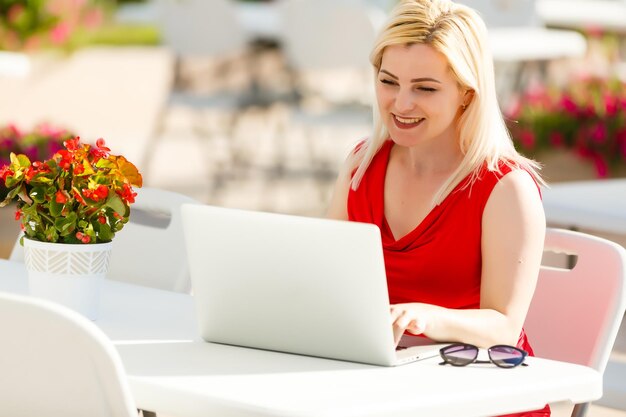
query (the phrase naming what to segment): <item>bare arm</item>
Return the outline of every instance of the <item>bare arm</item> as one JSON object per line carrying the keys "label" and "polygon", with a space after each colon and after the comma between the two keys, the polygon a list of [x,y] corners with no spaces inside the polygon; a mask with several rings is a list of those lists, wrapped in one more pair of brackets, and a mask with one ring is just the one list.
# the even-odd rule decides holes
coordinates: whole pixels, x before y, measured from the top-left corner
{"label": "bare arm", "polygon": [[450,341],[461,341],[485,347],[501,343],[515,345],[521,331],[535,288],[540,265],[545,234],[545,218],[541,201],[535,183],[527,172],[519,170],[508,174],[495,186],[484,210],[482,222],[482,254],[481,301],[480,309],[466,310],[455,310],[431,305],[416,303],[391,306],[395,334],[400,334],[403,328],[412,333],[422,333],[435,340]]}

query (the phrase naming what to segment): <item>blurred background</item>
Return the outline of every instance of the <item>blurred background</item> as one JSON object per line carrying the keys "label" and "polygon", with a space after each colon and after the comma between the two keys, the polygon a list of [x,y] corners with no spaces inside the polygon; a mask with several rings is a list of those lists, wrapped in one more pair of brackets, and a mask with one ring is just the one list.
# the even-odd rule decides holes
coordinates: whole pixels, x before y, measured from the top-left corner
{"label": "blurred background", "polygon": [[[367,58],[376,31],[394,0],[286,0],[264,1],[211,0],[0,0],[0,161],[6,161],[11,150],[54,152],[54,138],[65,133],[78,135],[89,143],[103,136],[114,153],[122,154],[138,165],[148,186],[174,190],[211,204],[317,216],[323,215],[338,167],[354,144],[368,134],[371,122],[372,78]],[[480,12],[489,27],[501,105],[520,150],[544,163],[548,182],[626,175],[626,123],[624,119],[626,67],[626,2],[622,0],[465,0]]]}
{"label": "blurred background", "polygon": [[[313,216],[324,216],[338,167],[355,144],[370,133],[373,86],[368,56],[375,34],[395,0],[125,0],[0,0],[0,166],[8,161],[10,152],[25,152],[33,159],[48,158],[66,137],[78,135],[87,143],[103,137],[114,154],[122,154],[140,168],[146,186],[181,192],[207,204]],[[626,0],[462,0],[479,11],[488,26],[500,103],[518,150],[542,162],[548,183],[626,177]],[[0,256],[7,257],[19,229],[12,209],[0,210]],[[604,237],[626,245],[624,235],[602,233]],[[626,353],[626,336],[617,341]]]}

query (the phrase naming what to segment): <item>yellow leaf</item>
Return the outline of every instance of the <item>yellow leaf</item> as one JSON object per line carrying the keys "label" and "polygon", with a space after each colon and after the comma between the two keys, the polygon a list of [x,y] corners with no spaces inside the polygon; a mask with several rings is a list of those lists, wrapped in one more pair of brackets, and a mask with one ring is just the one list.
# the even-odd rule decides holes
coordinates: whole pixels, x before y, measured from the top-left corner
{"label": "yellow leaf", "polygon": [[132,186],[142,187],[142,176],[139,172],[135,165],[130,162],[123,156],[119,156],[116,158],[116,162],[120,171],[125,178],[129,181]]}

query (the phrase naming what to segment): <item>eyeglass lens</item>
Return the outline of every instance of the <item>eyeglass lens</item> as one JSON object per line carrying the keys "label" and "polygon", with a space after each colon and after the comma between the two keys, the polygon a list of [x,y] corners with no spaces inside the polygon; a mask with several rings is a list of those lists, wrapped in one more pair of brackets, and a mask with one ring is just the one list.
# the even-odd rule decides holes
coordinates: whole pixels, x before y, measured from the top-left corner
{"label": "eyeglass lens", "polygon": [[524,361],[526,354],[524,351],[515,348],[510,346],[502,345],[498,345],[492,347],[488,349],[488,353],[490,358],[492,362],[498,366],[508,368],[514,367],[520,365]]}
{"label": "eyeglass lens", "polygon": [[441,355],[444,360],[448,363],[454,366],[462,366],[467,365],[475,361],[477,357],[478,353],[478,348],[474,346],[465,344],[455,344],[441,350]]}

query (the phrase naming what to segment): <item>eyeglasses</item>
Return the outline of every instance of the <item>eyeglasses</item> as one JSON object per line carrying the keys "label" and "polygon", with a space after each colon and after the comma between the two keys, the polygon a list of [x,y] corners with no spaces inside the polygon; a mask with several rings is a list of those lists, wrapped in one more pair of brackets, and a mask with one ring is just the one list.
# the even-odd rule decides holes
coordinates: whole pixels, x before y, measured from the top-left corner
{"label": "eyeglasses", "polygon": [[465,366],[474,363],[493,363],[497,366],[503,368],[513,368],[520,365],[527,366],[524,361],[528,354],[527,352],[519,348],[507,345],[496,345],[488,348],[489,361],[483,360],[477,360],[479,349],[478,347],[470,344],[460,343],[455,343],[440,349],[440,355],[444,361],[440,365],[449,364],[453,366]]}

